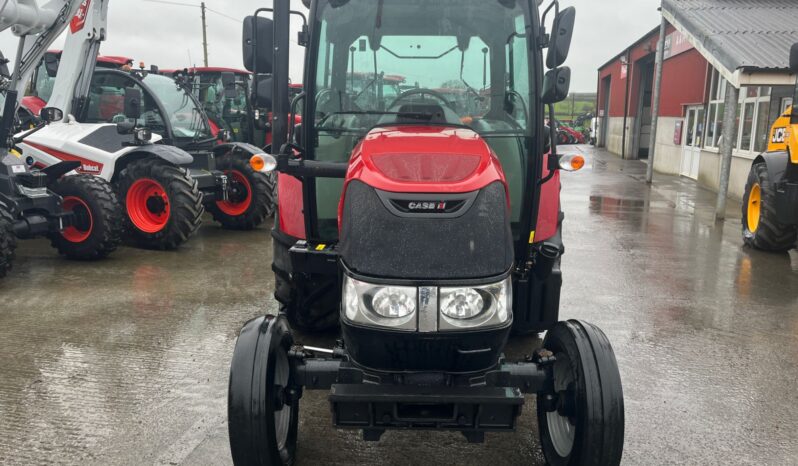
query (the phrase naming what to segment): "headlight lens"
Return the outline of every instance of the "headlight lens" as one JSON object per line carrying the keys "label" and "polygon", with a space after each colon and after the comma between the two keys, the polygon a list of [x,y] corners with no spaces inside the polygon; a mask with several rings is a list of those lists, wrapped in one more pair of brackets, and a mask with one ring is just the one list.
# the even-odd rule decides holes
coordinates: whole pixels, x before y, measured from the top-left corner
{"label": "headlight lens", "polygon": [[353,322],[374,326],[385,327],[400,330],[417,330],[416,312],[417,306],[417,287],[385,286],[370,284],[346,276],[344,287],[344,313],[347,319]]}
{"label": "headlight lens", "polygon": [[441,294],[440,310],[442,314],[453,319],[460,319],[462,320],[474,318],[485,312],[485,301],[478,291],[472,288],[456,288],[443,290]]}
{"label": "headlight lens", "polygon": [[499,283],[489,285],[473,287],[440,288],[440,314],[439,331],[450,331],[481,327],[488,327],[501,325],[509,321],[511,317],[512,300],[511,277]]}
{"label": "headlight lens", "polygon": [[414,288],[398,287],[380,288],[373,296],[371,302],[373,311],[380,316],[386,318],[403,318],[415,312],[416,308],[416,297]]}

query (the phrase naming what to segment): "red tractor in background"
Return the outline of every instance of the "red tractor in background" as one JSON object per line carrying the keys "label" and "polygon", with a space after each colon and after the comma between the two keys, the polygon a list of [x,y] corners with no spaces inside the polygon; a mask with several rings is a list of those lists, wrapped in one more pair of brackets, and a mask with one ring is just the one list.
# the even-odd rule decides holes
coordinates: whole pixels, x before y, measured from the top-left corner
{"label": "red tractor in background", "polygon": [[[162,74],[177,76],[183,75],[192,87],[195,97],[200,101],[210,120],[212,133],[216,136],[222,130],[228,131],[232,141],[249,143],[259,147],[271,146],[271,112],[269,103],[258,105],[257,96],[253,96],[253,85],[252,74],[248,71],[238,69],[221,67],[193,67],[180,70],[174,69],[161,70]],[[291,100],[302,92],[302,84],[290,84],[289,92]],[[295,123],[301,123],[301,113],[295,116]]]}

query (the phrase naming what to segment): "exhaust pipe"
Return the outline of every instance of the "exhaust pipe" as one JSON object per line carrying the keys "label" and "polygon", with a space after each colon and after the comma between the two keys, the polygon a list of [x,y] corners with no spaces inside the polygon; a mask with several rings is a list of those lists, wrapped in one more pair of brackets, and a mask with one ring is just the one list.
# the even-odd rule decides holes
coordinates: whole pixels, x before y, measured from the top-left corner
{"label": "exhaust pipe", "polygon": [[541,281],[545,281],[551,274],[555,263],[561,254],[561,249],[556,243],[544,242],[539,248],[535,263],[534,273]]}

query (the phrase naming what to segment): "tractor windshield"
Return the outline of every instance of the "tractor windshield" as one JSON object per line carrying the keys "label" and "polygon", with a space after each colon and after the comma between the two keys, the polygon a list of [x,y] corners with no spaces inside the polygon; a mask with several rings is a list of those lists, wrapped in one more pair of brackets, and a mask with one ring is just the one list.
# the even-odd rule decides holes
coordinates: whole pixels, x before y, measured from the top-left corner
{"label": "tractor windshield", "polygon": [[190,93],[177,84],[173,79],[160,75],[150,73],[142,80],[160,102],[164,109],[170,122],[175,139],[186,139],[199,140],[212,138],[206,115],[200,108],[197,102]]}
{"label": "tractor windshield", "polygon": [[229,130],[235,141],[246,140],[245,132],[249,116],[248,93],[250,79],[248,74],[235,73],[235,96],[227,96],[221,72],[214,72],[208,73],[198,72],[194,80],[195,92],[208,116],[215,124],[221,128]]}
{"label": "tractor windshield", "polygon": [[[537,73],[532,57],[540,51],[534,41],[537,11],[532,11],[528,0],[329,0],[318,2],[315,13],[316,43],[312,45],[311,75],[315,76],[308,93],[316,98],[307,104],[314,114],[310,152],[316,160],[345,162],[360,139],[375,126],[395,124],[452,125],[469,127],[485,138],[500,158],[510,181],[514,221],[520,217],[520,201],[527,158],[522,138],[533,133],[538,113],[534,77]],[[340,180],[320,179],[316,182],[320,234],[334,236]]]}
{"label": "tractor windshield", "polygon": [[234,116],[238,117],[247,113],[247,97],[249,78],[245,75],[236,75],[235,87],[236,93],[235,97],[230,97],[226,96],[224,84],[220,73],[212,74],[199,74],[199,78],[197,84],[199,88],[199,96],[202,104],[209,116],[226,117]]}

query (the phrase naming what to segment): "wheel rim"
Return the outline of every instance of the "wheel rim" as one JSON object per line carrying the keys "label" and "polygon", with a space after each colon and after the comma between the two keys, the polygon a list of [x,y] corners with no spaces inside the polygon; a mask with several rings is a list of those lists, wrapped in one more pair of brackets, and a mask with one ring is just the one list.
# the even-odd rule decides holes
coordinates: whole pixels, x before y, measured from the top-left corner
{"label": "wheel rim", "polygon": [[748,230],[753,233],[757,231],[760,222],[761,210],[761,186],[757,183],[752,186],[748,199],[747,214],[747,222]]}
{"label": "wheel rim", "polygon": [[153,179],[144,178],[136,181],[132,184],[126,195],[126,204],[128,216],[135,227],[146,233],[155,233],[161,231],[169,221],[170,215],[170,202],[165,190],[161,184]]}
{"label": "wheel rim", "polygon": [[[277,442],[278,450],[283,450],[287,443],[290,426],[292,412],[292,408],[290,404],[284,404],[281,409],[274,411],[275,436]],[[279,389],[285,389],[288,385],[290,369],[286,353],[280,348],[275,355],[275,365],[274,386]]]}
{"label": "wheel rim", "polygon": [[68,196],[63,198],[63,209],[68,212],[72,212],[74,217],[74,224],[68,227],[62,231],[63,238],[72,243],[80,243],[86,241],[91,235],[93,228],[93,219],[91,210],[86,202],[79,198],[74,196]]}
{"label": "wheel rim", "polygon": [[[575,416],[570,416],[562,414],[560,409],[546,413],[548,431],[553,446],[558,455],[564,458],[568,457],[572,451],[576,435],[576,427],[573,420]],[[554,388],[560,398],[567,396],[575,383],[574,372],[570,360],[566,354],[562,353],[556,355],[556,361],[554,365]]]}
{"label": "wheel rim", "polygon": [[239,216],[245,213],[249,208],[252,202],[252,191],[250,182],[243,173],[237,170],[234,170],[226,172],[230,183],[230,199],[226,201],[217,201],[216,205],[222,212],[230,216]]}

